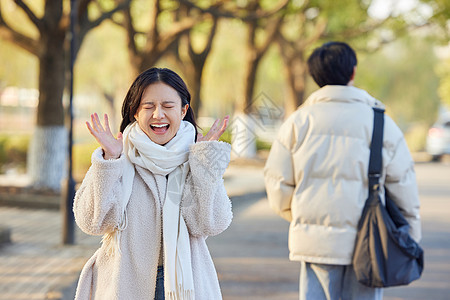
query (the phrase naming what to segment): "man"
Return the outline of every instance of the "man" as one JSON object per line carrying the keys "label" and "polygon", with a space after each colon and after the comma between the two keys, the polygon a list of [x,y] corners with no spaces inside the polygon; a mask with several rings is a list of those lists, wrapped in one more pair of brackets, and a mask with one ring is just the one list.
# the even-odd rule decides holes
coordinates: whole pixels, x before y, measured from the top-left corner
{"label": "man", "polygon": [[[290,260],[301,262],[300,281],[300,299],[318,300],[323,299],[352,299],[363,300],[382,299],[382,289],[369,288],[357,282],[351,265],[359,218],[368,195],[368,167],[373,125],[373,107],[383,108],[383,104],[364,91],[353,86],[357,62],[356,55],[350,46],[341,42],[329,42],[314,50],[308,60],[309,72],[320,88],[309,97],[301,107],[286,120],[272,146],[265,168],[265,181],[269,203],[274,211],[290,222],[289,237]],[[380,183],[388,189],[394,201],[402,211],[411,226],[411,236],[418,241],[422,237],[419,213],[419,202],[413,162],[402,133],[390,117],[385,116],[383,148],[383,169]]]}

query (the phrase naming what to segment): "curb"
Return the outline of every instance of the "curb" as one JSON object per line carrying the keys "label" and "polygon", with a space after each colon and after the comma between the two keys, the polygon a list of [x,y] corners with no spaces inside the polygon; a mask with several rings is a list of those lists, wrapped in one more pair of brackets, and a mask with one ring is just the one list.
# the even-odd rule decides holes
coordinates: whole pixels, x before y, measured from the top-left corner
{"label": "curb", "polygon": [[45,190],[40,190],[27,186],[13,185],[11,182],[10,185],[0,185],[0,206],[13,206],[27,208],[57,209],[59,209],[61,200],[61,194],[53,191]]}
{"label": "curb", "polygon": [[57,195],[43,195],[35,194],[27,192],[13,194],[0,192],[0,206],[13,206],[27,208],[45,209],[49,209],[58,210],[60,207],[61,196]]}

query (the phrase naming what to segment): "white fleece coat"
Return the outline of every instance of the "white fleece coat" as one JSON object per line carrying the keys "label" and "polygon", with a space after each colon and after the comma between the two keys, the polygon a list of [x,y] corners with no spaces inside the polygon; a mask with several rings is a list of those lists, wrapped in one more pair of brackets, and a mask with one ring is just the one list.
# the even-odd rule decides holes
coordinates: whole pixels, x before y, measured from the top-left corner
{"label": "white fleece coat", "polygon": [[[131,196],[127,208],[128,227],[122,232],[120,242],[121,256],[108,256],[104,247],[99,248],[85,265],[80,276],[75,299],[84,300],[89,299],[154,300],[157,269],[160,257],[162,228],[162,208],[164,204],[167,180],[165,176],[155,175],[149,171],[137,166]],[[222,299],[217,275],[205,241],[207,237],[219,234],[230,225],[232,217],[231,204],[225,189],[222,176],[229,163],[231,149],[229,144],[215,141],[197,143],[191,146],[189,157],[190,170],[187,177],[181,204],[181,212],[189,232],[195,293],[195,300]],[[75,196],[74,207],[75,218],[78,225],[87,234],[102,235],[111,231],[117,226],[121,212],[119,205],[122,194],[119,188],[125,161],[123,155],[118,160],[103,160],[101,149],[97,149],[92,156],[92,164]]]}
{"label": "white fleece coat", "polygon": [[[368,167],[373,125],[373,107],[384,107],[381,103],[362,90],[352,86],[325,86],[312,94],[302,106],[287,119],[280,129],[278,136],[272,146],[265,168],[265,181],[269,203],[275,212],[290,222],[289,237],[290,260],[311,262],[312,263],[346,265],[351,264],[357,230],[357,226],[365,201],[368,196]],[[383,150],[383,168],[381,182],[385,184],[393,199],[400,208],[411,226],[410,231],[414,239],[420,240],[421,234],[419,211],[419,201],[413,162],[402,133],[390,117],[385,115]]]}

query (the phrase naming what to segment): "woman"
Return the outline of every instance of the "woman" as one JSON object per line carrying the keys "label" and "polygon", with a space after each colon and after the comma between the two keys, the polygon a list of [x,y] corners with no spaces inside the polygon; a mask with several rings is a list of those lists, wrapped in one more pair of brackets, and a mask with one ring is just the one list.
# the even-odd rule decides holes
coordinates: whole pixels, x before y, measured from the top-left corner
{"label": "woman", "polygon": [[190,95],[183,80],[175,73],[168,69],[151,68],[138,76],[128,91],[122,107],[122,121],[117,139],[111,134],[106,114],[102,125],[96,113],[91,116],[91,123],[86,122],[88,129],[101,146],[92,154],[92,164],[75,196],[74,211],[77,224],[85,232],[92,235],[103,235],[102,245],[83,268],[77,288],[76,299],[216,299],[222,299],[216,272],[205,241],[207,236],[219,234],[229,226],[232,218],[231,204],[224,188],[222,176],[229,162],[230,144],[217,141],[228,125],[228,116],[224,118],[220,127],[217,119],[207,135],[197,134],[195,119],[190,105]]}

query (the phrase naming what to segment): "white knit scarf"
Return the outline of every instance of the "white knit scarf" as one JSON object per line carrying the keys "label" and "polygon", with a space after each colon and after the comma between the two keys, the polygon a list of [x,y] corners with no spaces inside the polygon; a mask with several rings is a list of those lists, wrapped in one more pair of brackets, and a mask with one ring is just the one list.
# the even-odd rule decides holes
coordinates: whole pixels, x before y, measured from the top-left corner
{"label": "white knit scarf", "polygon": [[127,161],[123,176],[123,186],[124,196],[122,200],[122,220],[117,229],[102,238],[111,254],[120,253],[120,233],[127,227],[126,207],[130,198],[135,172],[134,164],[145,168],[155,174],[168,176],[166,195],[163,207],[163,225],[164,277],[165,296],[167,300],[194,300],[194,289],[191,260],[189,236],[186,225],[180,211],[180,203],[183,189],[189,167],[188,160],[189,146],[193,144],[195,139],[195,130],[192,124],[183,120],[175,137],[163,146],[153,143],[136,122],[129,124],[123,132],[124,154]]}

